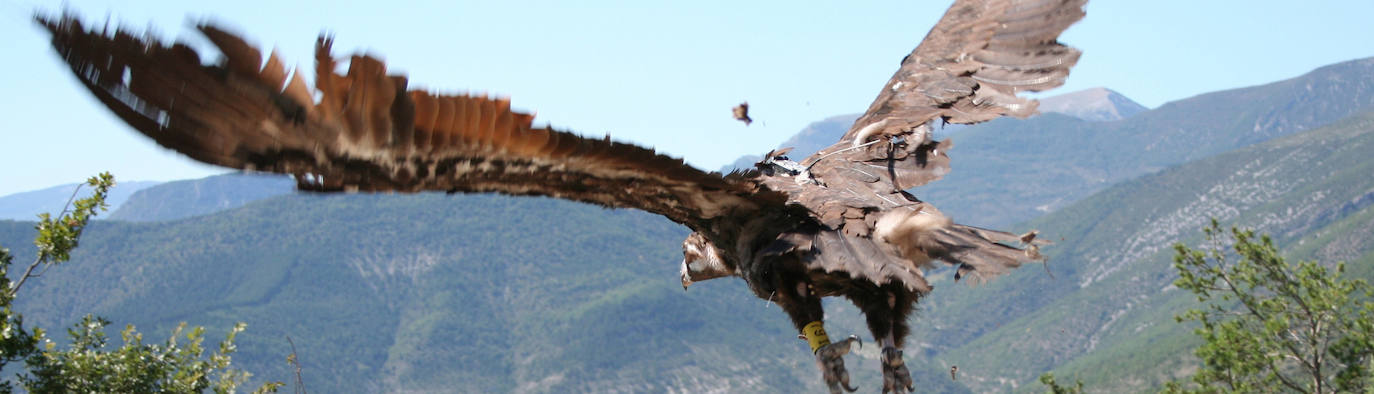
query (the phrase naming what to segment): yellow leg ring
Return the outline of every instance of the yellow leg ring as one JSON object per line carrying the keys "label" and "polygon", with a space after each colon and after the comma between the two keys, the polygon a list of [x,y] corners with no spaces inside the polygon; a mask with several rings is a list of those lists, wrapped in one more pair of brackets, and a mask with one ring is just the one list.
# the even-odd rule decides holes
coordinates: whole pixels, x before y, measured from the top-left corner
{"label": "yellow leg ring", "polygon": [[820,348],[831,343],[828,337],[821,321],[813,321],[804,326],[802,330],[802,334],[807,340],[814,354],[819,348]]}

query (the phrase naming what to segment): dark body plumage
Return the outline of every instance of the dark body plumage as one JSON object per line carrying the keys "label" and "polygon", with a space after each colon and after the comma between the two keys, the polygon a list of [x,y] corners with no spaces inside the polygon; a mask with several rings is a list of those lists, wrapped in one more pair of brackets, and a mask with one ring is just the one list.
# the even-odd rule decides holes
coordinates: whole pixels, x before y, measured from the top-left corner
{"label": "dark body plumage", "polygon": [[[388,74],[383,61],[355,54],[341,75],[328,38],[317,41],[315,87],[307,87],[299,70],[289,73],[274,53],[264,63],[262,53],[235,35],[205,24],[198,28],[223,54],[221,62],[206,65],[192,48],[180,43],[168,45],[126,32],[86,31],[75,18],[38,19],[52,33],[54,48],[91,92],[129,125],[160,143],[202,162],[235,168],[295,175],[299,189],[313,191],[486,192],[557,197],[612,207],[631,207],[660,214],[695,231],[683,244],[682,284],[726,276],[742,277],[756,295],[781,305],[800,331],[817,340],[823,315],[821,296],[845,296],[862,309],[874,338],[884,347],[884,390],[910,387],[899,353],[908,332],[907,319],[919,297],[931,290],[921,271],[938,260],[958,267],[959,276],[988,277],[1040,258],[1033,238],[959,225],[905,190],[939,179],[948,171],[951,142],[931,140],[932,122],[975,123],[1006,115],[1024,117],[1034,113],[1035,103],[1016,94],[1060,86],[1079,53],[1057,42],[1058,34],[1083,16],[1083,0],[958,0],[902,64],[869,109],[837,143],[799,162],[773,151],[751,171],[730,174],[708,173],[640,146],[532,126],[533,116],[512,111],[507,100],[461,95],[443,95],[410,88],[405,76]],[[837,345],[812,344],[831,390],[848,385]]]}

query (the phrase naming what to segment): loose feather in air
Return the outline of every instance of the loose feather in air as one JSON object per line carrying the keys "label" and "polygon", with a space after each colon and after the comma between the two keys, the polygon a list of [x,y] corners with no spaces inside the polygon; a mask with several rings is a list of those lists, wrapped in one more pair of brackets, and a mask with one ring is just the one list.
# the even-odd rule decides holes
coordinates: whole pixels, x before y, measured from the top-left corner
{"label": "loose feather in air", "polygon": [[732,112],[733,118],[742,122],[746,124],[746,126],[750,125],[754,121],[748,116],[749,105],[747,102],[743,102],[738,105],[732,108]]}

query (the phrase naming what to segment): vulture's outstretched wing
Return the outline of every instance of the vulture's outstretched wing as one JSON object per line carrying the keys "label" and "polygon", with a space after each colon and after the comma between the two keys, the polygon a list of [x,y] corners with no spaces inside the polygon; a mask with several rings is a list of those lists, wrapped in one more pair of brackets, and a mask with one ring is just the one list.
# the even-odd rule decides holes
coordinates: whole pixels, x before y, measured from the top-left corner
{"label": "vulture's outstretched wing", "polygon": [[[937,121],[966,124],[982,122],[1006,115],[1024,117],[1034,114],[1037,101],[1016,96],[1020,91],[1039,91],[1061,86],[1081,52],[1056,41],[1059,34],[1083,17],[1085,0],[957,0],[913,52],[902,59],[901,66],[880,92],[865,114],[857,120],[839,142],[811,156],[805,162],[815,165],[812,172],[828,181],[857,174],[879,194],[919,186],[938,179],[948,172],[948,159],[943,152],[953,144],[938,145],[930,141],[930,123]],[[872,142],[888,139],[900,141],[894,144]]]}
{"label": "vulture's outstretched wing", "polygon": [[[897,267],[881,262],[865,271],[879,272],[869,276],[878,283],[897,278],[913,288],[924,287],[924,282],[888,272],[910,271],[934,258],[960,266],[960,274],[985,277],[1002,273],[1025,262],[1042,259],[1032,235],[1023,236],[955,224],[928,204],[903,191],[939,179],[948,172],[950,141],[932,141],[930,124],[937,120],[954,123],[978,123],[1006,115],[1024,117],[1035,114],[1036,100],[1016,96],[1020,91],[1040,91],[1061,85],[1081,53],[1056,41],[1060,33],[1084,16],[1084,0],[957,0],[912,53],[902,59],[900,67],[869,108],[837,143],[818,152],[801,163],[825,188],[804,192],[781,181],[765,180],[772,189],[789,191],[794,201],[812,208],[812,213],[822,223],[851,237],[871,237],[883,240],[913,265]],[[816,260],[817,269],[865,272],[852,267],[861,263],[837,258]],[[829,256],[846,256],[832,251]]]}
{"label": "vulture's outstretched wing", "polygon": [[894,136],[937,119],[952,123],[968,124],[982,122],[1006,115],[1024,118],[1035,113],[1037,102],[1033,99],[1018,97],[1017,92],[1046,90],[1062,85],[1081,52],[1057,42],[1058,35],[1085,15],[1083,7],[1087,0],[957,0],[916,49],[902,60],[901,66],[880,92],[865,114],[856,121],[842,140],[864,140],[881,135]]}
{"label": "vulture's outstretched wing", "polygon": [[782,204],[783,195],[765,191],[742,177],[703,172],[672,158],[638,146],[532,126],[532,115],[511,111],[508,100],[460,95],[442,95],[408,88],[406,76],[389,75],[380,59],[359,55],[351,57],[346,75],[337,74],[329,37],[317,41],[315,89],[308,88],[298,69],[289,75],[275,52],[263,64],[261,52],[237,36],[205,24],[198,28],[225,56],[219,64],[205,65],[192,47],[179,43],[167,46],[150,37],[138,37],[125,32],[87,31],[70,15],[57,20],[39,17],[37,21],[52,32],[54,47],[84,85],[126,122],[162,145],[204,162],[227,167],[295,175],[300,189],[313,190],[496,192],[517,195],[544,195],[610,206],[640,208],[686,224],[768,204]]}

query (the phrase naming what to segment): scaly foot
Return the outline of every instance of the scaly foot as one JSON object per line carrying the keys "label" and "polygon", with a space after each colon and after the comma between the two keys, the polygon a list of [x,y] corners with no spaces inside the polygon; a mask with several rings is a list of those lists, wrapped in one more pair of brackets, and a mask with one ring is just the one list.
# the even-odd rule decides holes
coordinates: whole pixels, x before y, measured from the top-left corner
{"label": "scaly foot", "polygon": [[816,351],[816,358],[818,365],[822,372],[824,380],[832,393],[841,393],[841,388],[849,392],[853,392],[858,389],[849,385],[849,376],[844,366],[843,356],[850,352],[852,344],[857,343],[862,347],[862,343],[856,336],[852,335],[844,340],[823,346]]}
{"label": "scaly foot", "polygon": [[881,361],[883,370],[883,393],[896,392],[909,392],[913,390],[913,383],[909,371],[905,366],[902,357],[902,351],[894,347],[884,347],[882,351],[882,357]]}

